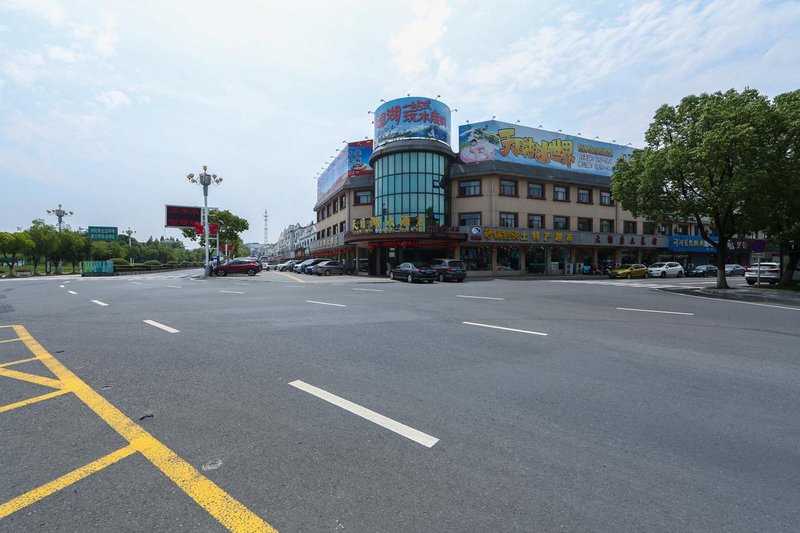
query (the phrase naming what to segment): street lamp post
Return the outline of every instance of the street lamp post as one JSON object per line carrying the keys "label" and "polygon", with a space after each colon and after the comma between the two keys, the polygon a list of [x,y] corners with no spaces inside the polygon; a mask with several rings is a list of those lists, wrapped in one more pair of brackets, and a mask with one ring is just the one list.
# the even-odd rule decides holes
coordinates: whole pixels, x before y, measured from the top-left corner
{"label": "street lamp post", "polygon": [[[63,209],[61,204],[59,204],[57,209],[48,209],[47,212],[48,214],[55,215],[58,219],[58,232],[61,233],[62,231],[62,226],[63,218],[75,214],[71,211],[68,211]],[[57,269],[57,274],[63,274],[62,261],[63,259],[59,258]]]}
{"label": "street lamp post", "polygon": [[204,202],[203,219],[204,233],[205,255],[204,278],[210,275],[209,255],[209,236],[208,197],[208,188],[211,183],[218,185],[224,180],[215,174],[207,174],[207,165],[204,165],[202,173],[197,176],[191,173],[187,175],[187,179],[192,183],[199,183],[203,186]]}
{"label": "street lamp post", "polygon": [[[135,230],[131,230],[130,226],[128,229],[122,232],[122,233],[127,235],[129,239],[129,255],[130,253],[132,244],[132,240],[131,238],[132,234],[135,234],[136,232]],[[133,259],[131,256],[130,259],[131,264],[133,263]]]}

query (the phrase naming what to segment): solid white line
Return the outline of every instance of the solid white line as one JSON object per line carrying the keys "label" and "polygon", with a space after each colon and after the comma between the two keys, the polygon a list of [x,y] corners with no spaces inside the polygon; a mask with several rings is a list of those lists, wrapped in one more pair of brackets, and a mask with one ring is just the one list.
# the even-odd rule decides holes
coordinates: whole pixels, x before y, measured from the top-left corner
{"label": "solid white line", "polygon": [[77,292],[70,290],[68,291],[67,292],[74,295],[78,294],[77,293]]}
{"label": "solid white line", "polygon": [[758,303],[752,302],[747,302],[735,300],[731,300],[722,298],[717,298],[700,296],[685,294],[677,293],[673,293],[680,296],[684,296],[688,297],[699,298],[708,301],[713,301],[722,302],[733,303],[757,306],[788,310],[796,311],[800,311],[800,308],[796,307],[789,307],[767,304]]}
{"label": "solid white line", "polygon": [[346,307],[346,305],[342,304],[330,303],[315,301],[306,300],[307,303],[332,306],[342,307]]}
{"label": "solid white line", "polygon": [[456,295],[456,297],[465,298],[479,299],[496,300],[505,300],[505,298],[495,297],[472,296],[466,295]]}
{"label": "solid white line", "polygon": [[149,319],[147,320],[143,320],[143,322],[168,332],[171,333],[176,333],[180,331],[178,330]]}
{"label": "solid white line", "polygon": [[627,311],[642,312],[651,313],[670,314],[681,315],[694,316],[694,313],[682,312],[665,311],[657,310],[649,310],[643,309],[627,308],[617,307],[616,310]]}
{"label": "solid white line", "polygon": [[525,333],[535,335],[543,336],[547,336],[549,334],[545,333],[537,332],[503,327],[484,324],[469,322],[464,321],[463,324],[489,328],[503,330],[507,331]]}
{"label": "solid white line", "polygon": [[183,287],[181,286],[176,286],[170,285],[165,287],[170,288],[180,289]]}
{"label": "solid white line", "polygon": [[359,288],[354,288],[351,290],[362,291],[380,292],[384,292],[384,290],[382,289],[377,289]]}
{"label": "solid white line", "polygon": [[219,292],[223,293],[236,294],[245,294],[244,292],[236,291],[220,290]]}
{"label": "solid white line", "polygon": [[91,300],[92,302],[98,304],[96,305],[105,306],[109,306],[109,304],[103,302],[98,300]]}
{"label": "solid white line", "polygon": [[238,282],[234,284],[238,285],[248,286],[250,285],[249,283]]}
{"label": "solid white line", "polygon": [[401,435],[422,445],[430,448],[437,443],[439,439],[398,422],[359,405],[302,381],[297,380],[288,384],[306,392],[374,423]]}

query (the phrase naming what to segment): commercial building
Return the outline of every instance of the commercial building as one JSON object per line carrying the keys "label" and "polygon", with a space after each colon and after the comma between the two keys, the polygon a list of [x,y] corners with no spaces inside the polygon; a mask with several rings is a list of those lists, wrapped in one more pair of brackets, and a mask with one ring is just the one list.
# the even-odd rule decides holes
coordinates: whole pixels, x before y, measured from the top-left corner
{"label": "commercial building", "polygon": [[387,269],[403,261],[425,261],[435,257],[457,257],[465,262],[472,275],[573,274],[621,263],[652,263],[666,259],[698,264],[708,262],[710,255],[693,223],[657,224],[635,217],[613,200],[610,189],[614,163],[633,152],[633,148],[494,120],[459,126],[458,153],[450,145],[450,109],[443,103],[431,98],[410,97],[384,102],[375,112],[375,141],[349,142],[319,179],[313,255],[341,259],[354,271],[385,275]]}

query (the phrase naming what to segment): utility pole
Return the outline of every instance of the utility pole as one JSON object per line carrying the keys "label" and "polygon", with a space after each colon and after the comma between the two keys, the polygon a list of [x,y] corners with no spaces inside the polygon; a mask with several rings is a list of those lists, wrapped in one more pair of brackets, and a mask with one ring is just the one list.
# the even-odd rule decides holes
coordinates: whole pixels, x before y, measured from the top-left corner
{"label": "utility pole", "polygon": [[269,218],[268,211],[265,207],[263,219],[264,217],[264,243],[265,249],[264,254],[267,255],[268,239],[268,220]]}
{"label": "utility pole", "polygon": [[[58,218],[58,229],[59,235],[62,231],[62,222],[64,217],[73,215],[75,213],[63,209],[61,204],[59,204],[57,209],[47,210],[47,213],[54,215]],[[63,259],[59,258],[57,269],[57,274],[63,274],[62,260]]]}
{"label": "utility pole", "polygon": [[207,165],[203,165],[203,172],[196,177],[193,173],[187,174],[187,179],[192,183],[199,183],[203,186],[204,204],[203,217],[205,253],[204,278],[209,276],[211,272],[209,261],[209,236],[208,197],[208,187],[213,183],[217,186],[224,180],[215,174],[207,174]]}

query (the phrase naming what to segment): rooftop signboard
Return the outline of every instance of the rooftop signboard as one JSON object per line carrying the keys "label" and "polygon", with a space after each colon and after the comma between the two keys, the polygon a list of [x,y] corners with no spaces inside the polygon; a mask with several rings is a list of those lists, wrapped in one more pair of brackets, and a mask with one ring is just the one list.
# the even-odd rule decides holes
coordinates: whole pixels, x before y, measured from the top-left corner
{"label": "rooftop signboard", "polygon": [[368,164],[373,149],[371,140],[350,142],[324,171],[317,181],[317,201],[321,200],[329,193],[337,189],[343,185],[347,177],[353,176],[368,175],[372,173],[372,167]]}
{"label": "rooftop signboard", "polygon": [[422,97],[406,97],[385,102],[375,110],[374,131],[374,148],[389,142],[408,139],[428,139],[438,141],[449,145],[451,112],[448,106],[438,100]]}
{"label": "rooftop signboard", "polygon": [[609,177],[613,174],[613,167],[619,158],[631,155],[635,149],[630,147],[533,128],[491,120],[459,126],[459,159],[464,163],[475,163],[483,161],[502,161]]}

